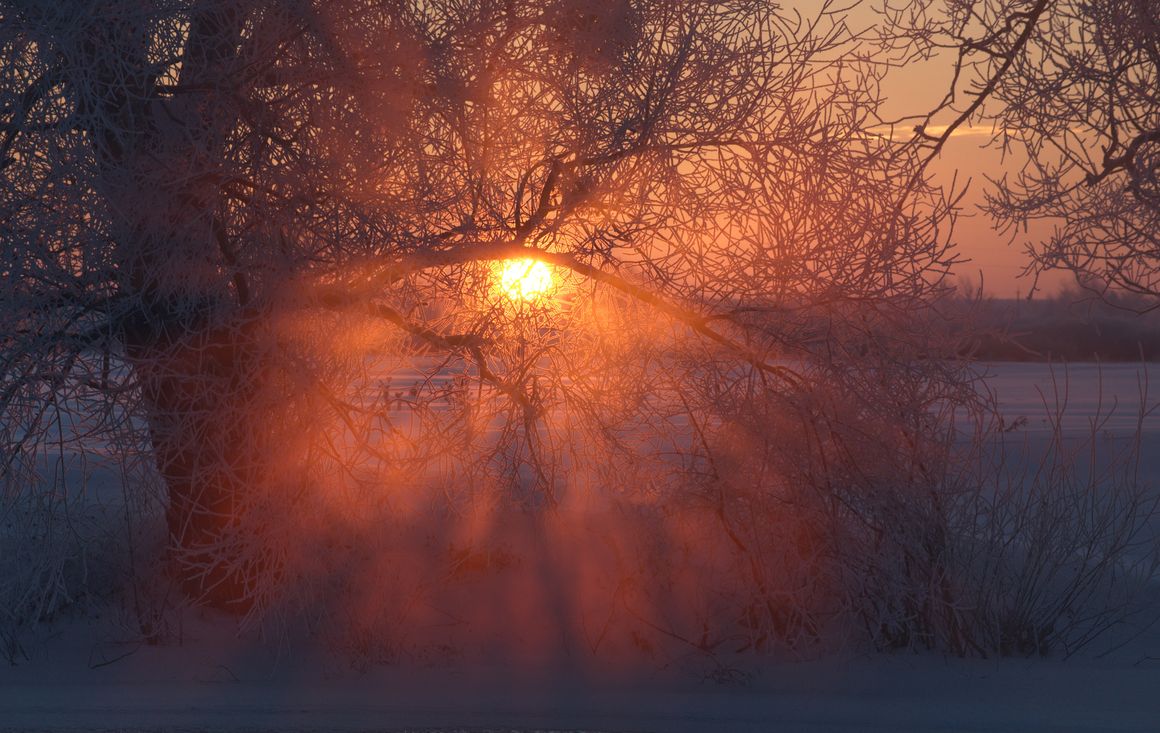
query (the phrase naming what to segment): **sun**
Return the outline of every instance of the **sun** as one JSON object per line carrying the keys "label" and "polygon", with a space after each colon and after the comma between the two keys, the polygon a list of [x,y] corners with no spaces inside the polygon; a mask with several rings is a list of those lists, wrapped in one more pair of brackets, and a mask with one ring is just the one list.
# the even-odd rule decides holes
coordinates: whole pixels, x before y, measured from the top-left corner
{"label": "sun", "polygon": [[499,288],[510,299],[516,301],[524,301],[533,300],[546,294],[552,284],[552,273],[545,263],[531,259],[517,259],[503,261],[499,271]]}

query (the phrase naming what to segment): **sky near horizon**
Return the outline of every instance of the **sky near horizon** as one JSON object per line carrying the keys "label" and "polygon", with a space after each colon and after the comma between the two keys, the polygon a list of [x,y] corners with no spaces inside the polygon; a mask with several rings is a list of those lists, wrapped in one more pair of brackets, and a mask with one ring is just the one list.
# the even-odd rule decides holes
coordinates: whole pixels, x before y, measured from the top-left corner
{"label": "sky near horizon", "polygon": [[[989,180],[1001,177],[1004,171],[1013,171],[1010,155],[1005,162],[1001,152],[989,146],[990,127],[975,127],[957,131],[949,141],[939,159],[932,164],[932,173],[936,182],[948,187],[954,182],[960,188],[969,181],[967,192],[962,201],[962,211],[955,227],[954,238],[959,256],[966,261],[956,266],[956,277],[968,278],[976,284],[982,278],[984,292],[1001,298],[1026,297],[1033,286],[1033,277],[1022,275],[1029,261],[1026,252],[1027,246],[1051,235],[1051,225],[1042,221],[1014,234],[996,230],[987,214],[979,210],[987,190],[994,187]],[[1074,281],[1074,276],[1065,272],[1051,272],[1039,277],[1036,297],[1053,295]]]}

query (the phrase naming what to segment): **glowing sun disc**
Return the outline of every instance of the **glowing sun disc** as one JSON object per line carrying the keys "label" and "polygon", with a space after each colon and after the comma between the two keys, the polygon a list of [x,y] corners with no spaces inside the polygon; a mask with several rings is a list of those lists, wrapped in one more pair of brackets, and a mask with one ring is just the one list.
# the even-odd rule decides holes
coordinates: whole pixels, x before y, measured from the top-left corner
{"label": "glowing sun disc", "polygon": [[543,295],[548,291],[552,283],[551,271],[545,263],[530,259],[505,260],[500,270],[499,286],[501,291],[512,300],[531,300]]}

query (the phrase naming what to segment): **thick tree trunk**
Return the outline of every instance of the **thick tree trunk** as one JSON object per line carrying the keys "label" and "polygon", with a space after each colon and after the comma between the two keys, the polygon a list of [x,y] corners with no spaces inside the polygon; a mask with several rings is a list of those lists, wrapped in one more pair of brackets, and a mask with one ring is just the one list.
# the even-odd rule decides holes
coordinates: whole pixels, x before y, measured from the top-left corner
{"label": "thick tree trunk", "polygon": [[216,328],[189,330],[175,339],[147,338],[131,344],[129,349],[147,406],[151,439],[158,469],[168,488],[167,522],[171,571],[185,593],[194,601],[221,608],[243,612],[253,605],[255,587],[269,567],[260,538],[244,519],[247,502],[262,481],[269,446],[265,445],[263,419],[255,397],[262,392],[261,368],[254,340],[244,328]]}
{"label": "thick tree trunk", "polygon": [[245,12],[231,0],[210,0],[191,5],[180,65],[181,94],[161,93],[157,68],[141,41],[149,32],[136,14],[89,23],[78,49],[97,93],[83,99],[102,193],[119,214],[117,264],[120,294],[138,310],[122,322],[121,334],[144,398],[157,467],[169,490],[167,517],[173,569],[190,598],[222,607],[245,609],[253,601],[252,584],[262,565],[257,542],[247,542],[241,511],[262,473],[261,425],[252,413],[261,375],[251,329],[221,323],[231,306],[239,317],[250,296],[244,277],[236,270],[227,231],[220,220],[221,194],[217,187],[229,160],[225,142],[236,121],[234,90]]}

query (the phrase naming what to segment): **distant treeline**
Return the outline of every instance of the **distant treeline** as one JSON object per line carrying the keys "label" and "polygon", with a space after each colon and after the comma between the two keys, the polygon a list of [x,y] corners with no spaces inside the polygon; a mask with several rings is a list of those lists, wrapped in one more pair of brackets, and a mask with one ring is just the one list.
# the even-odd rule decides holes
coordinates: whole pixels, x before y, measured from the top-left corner
{"label": "distant treeline", "polygon": [[960,340],[960,354],[982,360],[999,361],[1034,361],[1055,360],[1078,361],[1160,361],[1160,311],[1139,313],[1135,303],[1128,301],[1114,301],[1110,304],[1072,290],[1053,297],[1033,300],[997,299],[961,303],[963,317],[952,326]]}

